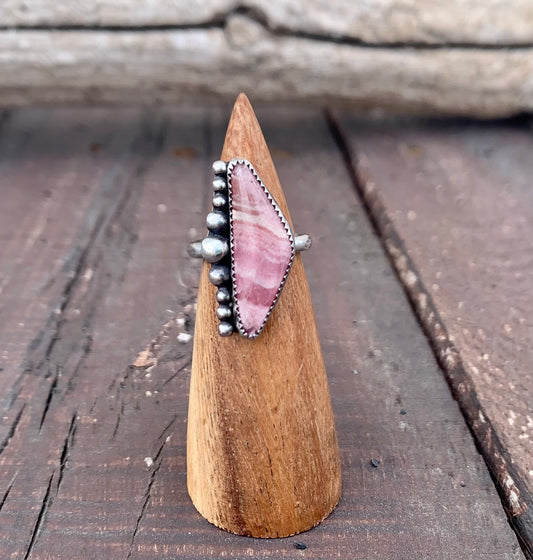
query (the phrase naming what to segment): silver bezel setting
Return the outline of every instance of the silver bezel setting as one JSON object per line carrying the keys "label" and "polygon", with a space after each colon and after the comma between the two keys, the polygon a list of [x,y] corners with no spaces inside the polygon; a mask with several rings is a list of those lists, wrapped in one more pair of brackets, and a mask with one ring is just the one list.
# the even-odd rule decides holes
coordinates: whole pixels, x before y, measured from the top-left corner
{"label": "silver bezel setting", "polygon": [[[289,274],[296,254],[294,235],[290,226],[282,211],[261,179],[252,164],[247,160],[243,158],[235,158],[227,163],[226,178],[227,182],[230,242],[231,270],[231,292],[232,298],[234,323],[238,331],[241,336],[251,339],[257,338],[264,328],[280,296]],[[234,296],[235,282],[234,240],[233,235],[232,200],[232,194],[231,177],[233,169],[238,164],[242,164],[249,168],[263,190],[269,201],[272,205],[286,231],[291,244],[291,257],[280,285],[273,301],[260,328],[252,334],[248,333],[244,330],[239,311],[238,303]]]}
{"label": "silver bezel setting", "polygon": [[[263,330],[282,292],[295,258],[296,252],[310,249],[312,242],[311,237],[306,234],[295,236],[284,214],[251,163],[244,158],[235,158],[228,162],[218,160],[213,163],[213,169],[215,176],[213,183],[213,208],[205,220],[209,232],[206,238],[189,243],[188,252],[191,257],[203,259],[211,264],[209,272],[209,281],[217,287],[216,300],[219,305],[215,314],[219,320],[218,331],[221,337],[231,336],[235,332],[248,339],[256,339]],[[231,181],[233,170],[237,164],[245,165],[255,178],[277,215],[290,241],[291,255],[278,289],[259,329],[251,333],[246,332],[240,315],[238,302],[235,297],[236,280],[235,267],[235,251],[232,186]]]}

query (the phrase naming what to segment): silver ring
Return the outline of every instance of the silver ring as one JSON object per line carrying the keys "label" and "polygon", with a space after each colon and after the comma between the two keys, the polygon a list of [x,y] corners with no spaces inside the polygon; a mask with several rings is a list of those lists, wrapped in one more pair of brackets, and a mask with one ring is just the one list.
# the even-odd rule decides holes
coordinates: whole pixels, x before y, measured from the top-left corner
{"label": "silver ring", "polygon": [[312,241],[309,235],[294,235],[285,216],[250,162],[243,158],[235,158],[228,162],[220,161],[213,162],[213,208],[206,218],[206,223],[209,233],[203,240],[191,243],[187,250],[191,257],[202,258],[210,264],[209,281],[218,287],[216,295],[218,306],[216,313],[219,320],[218,331],[221,336],[230,336],[235,331],[247,338],[254,339],[261,333],[280,295],[293,263],[296,252],[310,249]]}

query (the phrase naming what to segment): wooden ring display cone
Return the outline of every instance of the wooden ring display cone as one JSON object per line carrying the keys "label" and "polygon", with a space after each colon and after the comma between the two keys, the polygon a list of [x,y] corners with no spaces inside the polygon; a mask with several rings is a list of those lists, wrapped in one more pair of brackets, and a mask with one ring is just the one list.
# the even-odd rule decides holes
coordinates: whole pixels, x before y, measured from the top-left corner
{"label": "wooden ring display cone", "polygon": [[[262,333],[254,341],[235,334],[227,338],[220,337],[217,330],[215,288],[208,280],[209,265],[204,262],[199,287],[190,391],[187,443],[187,477],[189,494],[196,508],[208,521],[225,530],[242,535],[266,538],[289,536],[311,528],[327,517],[339,500],[341,488],[340,461],[328,386],[309,289],[301,257],[298,253],[279,300]],[[241,156],[252,162],[292,227],[285,199],[267,146],[251,105],[242,93],[236,101],[228,127],[221,159],[227,161]]]}

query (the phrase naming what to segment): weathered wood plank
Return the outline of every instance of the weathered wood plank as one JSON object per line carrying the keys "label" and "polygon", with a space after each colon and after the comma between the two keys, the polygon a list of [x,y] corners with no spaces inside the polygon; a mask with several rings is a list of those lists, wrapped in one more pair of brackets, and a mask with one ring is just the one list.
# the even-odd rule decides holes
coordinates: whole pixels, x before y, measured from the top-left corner
{"label": "weathered wood plank", "polygon": [[231,102],[240,91],[249,91],[253,101],[304,101],[320,105],[329,102],[351,105],[359,109],[472,115],[486,117],[507,115],[533,110],[533,48],[512,49],[452,48],[433,49],[415,48],[372,48],[313,39],[272,34],[263,25],[244,15],[236,14],[229,17],[224,28],[125,31],[49,31],[25,30],[0,32],[0,105],[19,106],[28,104],[99,103],[129,104],[213,100]]}
{"label": "weathered wood plank", "polygon": [[[106,223],[86,241],[86,255],[65,302],[58,338],[43,367],[27,371],[11,409],[25,406],[17,429],[0,456],[0,544],[3,556],[38,558],[66,557],[70,559],[179,557],[184,559],[218,557],[300,558],[295,541],[305,542],[309,558],[362,558],[523,559],[489,477],[401,289],[356,198],[341,159],[318,113],[271,112],[260,114],[298,230],[314,232],[315,244],[305,261],[320,330],[337,423],[344,477],[343,497],[336,511],[321,526],[295,539],[255,541],[227,534],[206,523],[195,511],[186,493],[185,457],[188,369],[191,349],[182,333],[189,331],[199,264],[186,259],[183,251],[191,227],[201,227],[207,206],[209,159],[218,155],[228,115],[217,118],[215,130],[198,115],[150,113],[141,127],[132,119],[134,143],[128,143],[123,113],[109,112],[110,127],[122,129],[114,154],[101,139],[98,160],[103,167],[115,160],[114,174],[94,175],[86,169],[76,177],[80,181],[114,184],[97,206]],[[57,112],[49,125],[29,134],[41,137],[32,174],[41,188],[58,189],[58,175],[48,175],[46,169],[60,169],[65,153],[46,150],[47,138],[54,138],[62,128],[61,112]],[[14,359],[0,375],[10,380],[22,363]],[[93,111],[80,111],[79,121],[92,121]],[[92,343],[84,355],[83,340],[90,335]],[[27,130],[12,131],[12,139],[27,134]],[[44,276],[49,267],[44,262],[38,265]],[[376,468],[370,464],[372,457],[381,461]],[[76,159],[76,148],[67,159]]]}
{"label": "weathered wood plank", "polygon": [[[76,283],[84,284],[86,250],[105,223],[111,209],[101,209],[104,203],[115,202],[127,186],[128,150],[138,128],[138,112],[124,111],[114,119],[110,119],[108,112],[93,111],[90,121],[80,118],[80,114],[63,112],[57,122],[53,112],[25,111],[8,117],[3,124],[0,141],[0,221],[2,225],[0,249],[0,338],[2,342],[0,386],[0,405],[3,413],[0,428],[0,450],[4,449],[27,419],[29,394],[34,391],[52,395],[62,371],[51,359],[65,319],[63,312]],[[91,347],[90,333],[81,332],[68,351],[74,356],[82,356]],[[46,400],[38,407],[39,423],[45,420],[47,409]],[[99,158],[98,150],[105,141],[108,158]],[[22,401],[18,397],[24,383],[27,393]],[[44,135],[39,132],[44,129],[54,130],[54,135]]]}
{"label": "weathered wood plank", "polygon": [[373,43],[413,43],[446,44],[454,43],[487,44],[509,46],[515,44],[531,44],[533,36],[533,5],[527,0],[468,0],[452,0],[443,4],[428,0],[372,0],[362,3],[349,0],[280,0],[270,3],[259,0],[208,0],[201,2],[176,2],[172,0],[115,0],[100,0],[82,3],[76,0],[57,2],[50,0],[3,0],[0,14],[0,26],[156,26],[160,25],[173,26],[218,24],[236,11],[250,10],[269,25],[269,29],[297,33],[308,33],[330,38],[343,38]]}
{"label": "weathered wood plank", "polygon": [[[161,150],[164,116],[151,115],[147,120],[142,112],[89,112],[72,118],[70,113],[52,114],[43,127],[38,120],[29,128],[20,127],[15,136],[37,137],[31,155],[19,154],[20,159],[31,157],[35,163],[22,177],[29,176],[39,189],[49,189],[53,200],[67,190],[86,185],[93,194],[71,247],[62,248],[63,229],[57,225],[62,218],[52,215],[52,220],[46,220],[43,235],[47,237],[51,246],[59,245],[60,256],[69,262],[53,279],[63,286],[59,320],[55,321],[57,304],[44,301],[49,317],[42,320],[43,334],[25,342],[32,361],[9,354],[4,362],[2,381],[6,384],[16,379],[5,414],[10,417],[12,410],[23,410],[17,429],[6,442],[0,458],[1,477],[12,482],[8,499],[2,504],[0,528],[2,556],[22,557],[35,547],[43,523],[63,487],[65,470],[70,463],[80,424],[90,415],[90,428],[94,416],[89,412],[94,403],[94,394],[106,393],[113,381],[110,371],[122,376],[126,368],[113,369],[115,356],[124,351],[134,355],[134,348],[141,348],[159,326],[166,307],[149,313],[152,275],[144,274],[145,285],[137,278],[138,297],[120,300],[123,311],[119,323],[116,316],[105,318],[110,347],[102,354],[96,353],[97,366],[88,370],[86,363],[93,343],[98,344],[100,334],[94,319],[106,299],[115,297],[110,288],[119,289],[129,262],[130,249],[137,242],[136,209],[142,191],[147,198],[151,188],[145,177],[148,169]],[[21,262],[17,268],[27,269],[34,266],[35,277],[46,278],[53,270],[53,264],[46,260],[34,262]],[[142,219],[160,220],[166,208],[152,198]],[[139,278],[157,255],[147,243],[140,271],[132,270],[130,276]],[[31,285],[14,300],[19,302],[19,313],[25,313],[24,305],[34,293]],[[97,471],[92,491],[107,487],[105,469]],[[172,153],[173,145],[168,145],[162,159],[170,165],[180,162]],[[93,530],[91,540],[102,530],[87,517],[82,532]],[[79,210],[75,199],[68,209],[63,208],[62,217],[66,221]],[[136,317],[146,317],[143,321],[126,321],[128,301]],[[132,515],[129,526],[134,527],[133,511],[121,504],[120,515]],[[174,248],[166,242],[159,245],[155,251],[174,253]],[[187,154],[190,147],[177,144],[178,154]],[[2,340],[17,339],[17,332],[7,333]],[[81,453],[99,452],[87,441],[88,446]],[[133,328],[138,338],[128,337],[128,328]],[[81,478],[91,485],[90,471]],[[182,197],[191,200],[190,192],[184,189]],[[97,157],[86,155],[91,146]],[[71,254],[77,255],[77,259],[67,260]],[[168,299],[173,297],[172,291],[167,289]],[[68,555],[68,549],[63,548],[62,556]],[[68,518],[68,510],[60,510]],[[72,167],[79,173],[69,172]],[[120,341],[127,345],[123,350]]]}
{"label": "weathered wood plank", "polygon": [[[0,366],[4,372],[0,377],[0,407],[17,416],[11,405],[16,400],[24,372],[34,370],[45,371],[48,367],[47,361],[63,321],[63,310],[70,297],[74,284],[84,280],[78,277],[83,272],[86,250],[108,216],[102,213],[103,203],[120,197],[121,191],[127,188],[127,158],[132,156],[126,148],[131,144],[139,127],[138,112],[124,111],[114,119],[110,119],[108,110],[91,112],[91,120],[81,119],[79,113],[62,112],[58,122],[54,112],[24,111],[5,116],[0,136],[0,221],[2,225],[0,249],[0,337],[3,342]],[[11,424],[7,422],[0,429],[0,442],[11,431]],[[98,152],[105,141],[108,157],[102,159]],[[43,129],[54,130],[55,134],[50,136],[39,133]],[[82,336],[79,343],[91,345],[89,340]]]}
{"label": "weathered wood plank", "polygon": [[531,436],[533,426],[532,329],[528,314],[533,306],[532,258],[533,250],[533,192],[530,185],[533,172],[533,136],[529,127],[451,123],[386,124],[370,127],[343,117],[342,127],[355,150],[360,188],[382,234],[387,249],[433,344],[453,390],[476,437],[499,488],[511,520],[529,553],[533,555],[532,477],[533,451]]}

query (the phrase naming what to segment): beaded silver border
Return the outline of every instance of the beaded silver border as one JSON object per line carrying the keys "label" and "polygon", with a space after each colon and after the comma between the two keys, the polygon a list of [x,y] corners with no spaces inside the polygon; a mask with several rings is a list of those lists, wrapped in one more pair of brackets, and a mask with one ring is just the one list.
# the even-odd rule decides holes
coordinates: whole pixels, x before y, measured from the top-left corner
{"label": "beaded silver border", "polygon": [[[296,253],[294,235],[289,224],[282,211],[261,179],[252,164],[247,160],[243,158],[234,158],[227,163],[226,178],[228,193],[228,201],[229,223],[230,240],[232,299],[234,323],[238,331],[241,336],[251,339],[257,338],[264,328],[279,298],[287,279],[293,263]],[[232,193],[231,177],[233,168],[238,164],[243,164],[247,166],[257,180],[277,214],[288,235],[291,245],[291,258],[289,262],[279,288],[260,328],[251,335],[244,330],[239,311],[238,303],[234,295],[235,285],[234,241],[233,236]]]}

